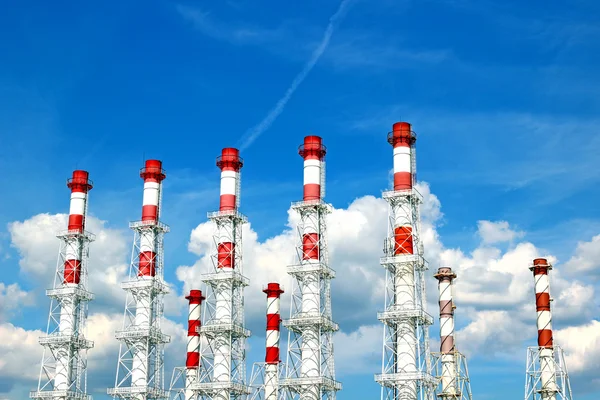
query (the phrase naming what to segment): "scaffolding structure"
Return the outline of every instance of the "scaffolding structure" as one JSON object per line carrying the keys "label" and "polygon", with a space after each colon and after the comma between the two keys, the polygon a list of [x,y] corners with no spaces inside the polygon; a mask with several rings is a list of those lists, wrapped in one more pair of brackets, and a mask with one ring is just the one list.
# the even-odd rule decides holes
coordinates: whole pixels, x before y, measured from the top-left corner
{"label": "scaffolding structure", "polygon": [[200,353],[201,364],[197,381],[188,388],[203,399],[233,400],[245,398],[251,391],[246,382],[246,359],[245,348],[246,340],[250,335],[250,331],[245,328],[244,305],[244,289],[250,282],[243,274],[242,243],[242,225],[247,222],[247,218],[238,212],[240,188],[240,171],[244,162],[239,156],[239,150],[232,148],[225,148],[217,159],[217,165],[221,170],[221,191],[219,211],[208,214],[208,218],[215,223],[214,245],[215,251],[211,256],[212,266],[210,271],[202,275],[201,279],[206,285],[206,299],[202,310],[201,345]]}
{"label": "scaffolding structure", "polygon": [[164,388],[164,345],[170,341],[170,337],[162,332],[161,325],[163,314],[163,298],[168,292],[164,277],[164,251],[163,247],[164,235],[170,229],[159,220],[162,203],[162,182],[166,176],[160,160],[147,160],[145,167],[141,169],[140,175],[144,180],[144,190],[142,214],[142,220],[130,223],[130,228],[135,232],[128,280],[122,283],[121,287],[127,292],[124,316],[123,329],[115,333],[115,338],[121,342],[114,388],[108,388],[107,393],[116,399],[143,400],[168,399],[168,393]]}
{"label": "scaffolding structure", "polygon": [[382,373],[375,375],[375,379],[381,386],[381,400],[429,400],[434,398],[435,379],[431,374],[428,328],[433,322],[433,318],[425,310],[426,301],[424,273],[427,269],[420,232],[420,221],[419,206],[423,200],[420,194],[413,186],[415,182],[416,164],[414,149],[416,137],[407,122],[400,122],[393,125],[393,131],[388,134],[388,141],[394,148],[394,190],[383,192],[383,197],[390,205],[389,225],[388,236],[384,243],[384,255],[379,262],[386,270],[385,311],[378,313],[378,319],[384,323],[382,367]]}
{"label": "scaffolding structure", "polygon": [[319,136],[306,136],[303,144],[299,149],[299,153],[304,159],[304,199],[300,202],[292,203],[292,208],[301,216],[298,228],[299,241],[296,247],[299,263],[288,267],[287,271],[294,279],[291,294],[290,318],[282,323],[289,330],[288,345],[285,369],[285,378],[280,381],[280,386],[287,399],[315,400],[336,398],[336,392],[342,389],[341,383],[336,381],[332,337],[339,328],[332,318],[331,299],[331,281],[336,275],[328,264],[326,217],[333,207],[323,201],[325,186],[324,168],[326,149]]}
{"label": "scaffolding structure", "polygon": [[36,400],[91,400],[92,397],[87,394],[87,351],[93,347],[93,342],[86,338],[86,326],[88,307],[88,302],[93,299],[93,294],[88,291],[88,269],[89,245],[96,237],[85,230],[85,221],[87,214],[87,206],[88,192],[93,188],[88,172],[77,169],[66,183],[71,190],[71,197],[68,229],[57,236],[61,241],[53,288],[46,291],[47,296],[51,299],[50,309],[46,335],[39,338],[39,343],[44,347],[37,390],[30,392],[30,398]]}

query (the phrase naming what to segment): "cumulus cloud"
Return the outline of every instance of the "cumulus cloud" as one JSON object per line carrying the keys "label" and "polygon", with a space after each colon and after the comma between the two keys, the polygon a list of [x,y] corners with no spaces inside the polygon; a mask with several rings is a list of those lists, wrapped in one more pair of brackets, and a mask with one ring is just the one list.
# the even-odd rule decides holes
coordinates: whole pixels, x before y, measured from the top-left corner
{"label": "cumulus cloud", "polygon": [[596,235],[588,242],[579,242],[573,256],[565,265],[565,269],[571,273],[581,273],[596,276],[600,276],[600,235]]}
{"label": "cumulus cloud", "polygon": [[34,304],[32,297],[26,292],[22,290],[17,283],[7,285],[1,282],[0,283],[0,322],[4,321],[23,306],[30,306]]}
{"label": "cumulus cloud", "polygon": [[524,236],[524,232],[511,230],[507,221],[499,221],[495,222],[484,220],[480,220],[478,223],[478,233],[484,243],[490,244],[506,242],[510,242]]}

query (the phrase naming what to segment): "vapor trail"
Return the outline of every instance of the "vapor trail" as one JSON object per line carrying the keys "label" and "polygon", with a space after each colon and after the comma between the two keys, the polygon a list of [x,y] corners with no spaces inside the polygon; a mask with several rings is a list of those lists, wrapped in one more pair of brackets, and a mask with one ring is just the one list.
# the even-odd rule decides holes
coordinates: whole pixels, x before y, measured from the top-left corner
{"label": "vapor trail", "polygon": [[250,146],[258,137],[268,129],[279,115],[283,112],[284,108],[294,93],[316,64],[324,52],[328,45],[334,30],[336,22],[343,17],[345,11],[353,0],[343,0],[337,10],[330,19],[321,41],[317,48],[315,49],[310,58],[301,71],[294,79],[289,87],[283,96],[268,113],[262,121],[246,132],[240,140],[241,143],[240,150],[243,150]]}

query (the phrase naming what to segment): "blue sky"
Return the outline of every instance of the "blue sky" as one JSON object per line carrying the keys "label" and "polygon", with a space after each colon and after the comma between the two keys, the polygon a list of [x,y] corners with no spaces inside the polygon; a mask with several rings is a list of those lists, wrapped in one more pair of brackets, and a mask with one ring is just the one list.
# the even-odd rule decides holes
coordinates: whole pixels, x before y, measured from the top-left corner
{"label": "blue sky", "polygon": [[[578,253],[578,242],[590,242],[600,231],[598,155],[600,151],[599,121],[600,4],[592,1],[542,2],[443,0],[409,1],[353,0],[337,25],[325,51],[273,124],[244,151],[242,206],[261,242],[282,234],[290,202],[301,198],[301,162],[295,151],[305,134],[320,134],[329,148],[327,198],[338,209],[346,209],[357,197],[376,196],[387,187],[392,158],[385,136],[394,121],[410,121],[417,134],[418,176],[440,202],[443,216],[434,223],[444,249],[460,249],[465,255],[482,246],[477,220],[508,221],[513,232],[524,232],[517,240],[497,244],[504,255],[518,247],[518,241],[532,243],[566,264],[590,253]],[[31,330],[44,328],[48,301],[39,296],[49,283],[31,278],[19,262],[26,258],[10,233],[9,224],[43,213],[54,214],[68,212],[68,191],[63,183],[75,167],[88,170],[95,184],[90,199],[90,213],[105,222],[104,228],[119,232],[140,215],[141,181],[137,173],[145,158],[161,158],[167,171],[163,217],[173,230],[166,239],[167,277],[181,295],[182,284],[175,273],[178,266],[192,266],[200,256],[187,250],[191,232],[218,204],[218,171],[213,164],[222,147],[239,146],[245,134],[263,120],[310,58],[340,2],[328,0],[293,3],[269,1],[182,2],[153,0],[70,4],[24,1],[6,6],[0,18],[0,136],[0,162],[3,205],[0,209],[0,263],[3,285],[17,283],[23,291],[35,293],[36,307],[18,308],[3,321]],[[471,366],[474,392],[479,399],[498,398],[485,383],[496,375],[514,396],[522,394],[524,359],[520,362],[474,355]],[[377,369],[339,376],[346,388],[339,396],[341,400],[377,396],[378,388],[371,378]],[[578,268],[564,270],[565,278],[583,281],[597,288],[595,268],[580,276]],[[596,398],[600,385],[573,386],[579,399]],[[346,328],[350,330],[377,322],[372,318]],[[375,252],[368,267],[380,273]],[[261,352],[250,351],[249,362],[258,361]],[[55,249],[46,256],[54,263]],[[262,347],[259,335],[252,346]],[[463,328],[473,321],[465,315]],[[590,308],[598,315],[596,299]]]}

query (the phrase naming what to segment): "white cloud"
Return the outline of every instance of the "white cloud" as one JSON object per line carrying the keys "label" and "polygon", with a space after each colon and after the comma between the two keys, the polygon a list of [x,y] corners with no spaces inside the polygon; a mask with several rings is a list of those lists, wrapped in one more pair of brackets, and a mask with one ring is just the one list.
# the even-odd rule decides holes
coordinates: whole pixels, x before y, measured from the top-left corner
{"label": "white cloud", "polygon": [[34,302],[32,296],[28,293],[20,289],[19,285],[15,283],[8,285],[0,282],[0,322],[4,321],[23,306],[31,306]]}
{"label": "white cloud", "polygon": [[368,325],[362,326],[354,332],[348,333],[340,332],[334,335],[334,348],[336,371],[339,375],[362,374],[366,371],[371,371],[375,373],[380,367],[383,335],[383,325],[378,324],[376,325]]}
{"label": "white cloud", "polygon": [[478,232],[484,243],[489,244],[507,242],[511,242],[516,239],[520,238],[524,236],[524,232],[515,231],[511,229],[507,221],[499,221],[495,222],[484,220],[480,220],[478,223]]}
{"label": "white cloud", "polygon": [[596,320],[592,320],[587,324],[565,328],[554,332],[556,342],[564,348],[566,355],[565,357],[568,369],[570,373],[580,373],[592,376],[597,377],[596,371],[600,368],[600,321]]}
{"label": "white cloud", "polygon": [[579,242],[573,256],[565,265],[565,269],[574,274],[579,273],[584,273],[594,275],[600,275],[600,235],[596,235],[588,242]]}

